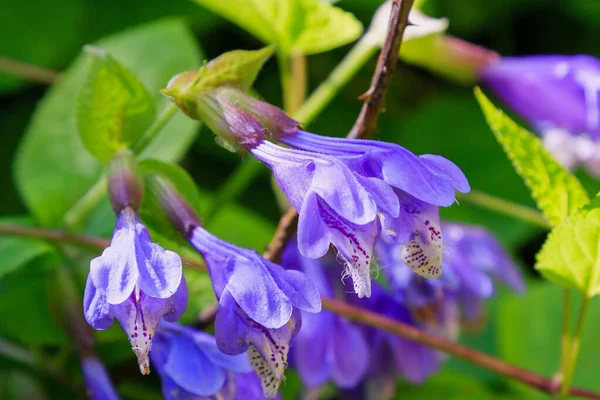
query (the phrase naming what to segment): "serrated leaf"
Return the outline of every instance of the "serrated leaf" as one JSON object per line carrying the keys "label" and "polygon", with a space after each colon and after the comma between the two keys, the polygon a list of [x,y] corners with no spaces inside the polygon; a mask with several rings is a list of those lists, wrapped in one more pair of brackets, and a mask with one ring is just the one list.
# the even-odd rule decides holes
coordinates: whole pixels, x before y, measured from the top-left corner
{"label": "serrated leaf", "polygon": [[[61,224],[64,215],[96,182],[102,174],[102,165],[88,153],[77,134],[74,111],[77,97],[85,77],[85,64],[82,58],[77,58],[59,82],[49,90],[40,103],[25,134],[15,159],[15,179],[21,196],[38,223],[47,226],[56,226]],[[102,40],[98,44],[135,75],[152,94],[158,111],[170,102],[159,92],[173,75],[181,71],[196,68],[202,60],[193,36],[182,22],[175,20],[165,20],[141,26]],[[153,157],[168,161],[179,159],[191,144],[197,132],[198,124],[179,112],[166,125],[155,139],[142,153],[142,157]],[[108,201],[103,206],[108,210]]]}
{"label": "serrated leaf", "polygon": [[552,230],[537,257],[536,269],[549,280],[568,288],[575,288],[590,298],[600,292],[600,208],[580,210]]}
{"label": "serrated leaf", "polygon": [[86,46],[85,50],[88,55],[86,75],[77,100],[76,117],[78,132],[83,143],[91,154],[102,162],[107,162],[118,151],[124,147],[131,147],[136,141],[152,123],[155,117],[155,105],[151,96],[143,85],[128,69],[121,65],[104,49],[92,46]]}
{"label": "serrated leaf", "polygon": [[518,125],[490,102],[480,89],[476,87],[475,94],[485,115],[487,121],[497,139],[512,162],[515,169],[530,190],[538,206],[552,226],[556,226],[567,217],[588,203],[589,198],[583,187],[577,178],[559,164],[543,146],[539,138]]}
{"label": "serrated leaf", "polygon": [[319,0],[231,0],[226,2],[219,0],[194,0],[199,4],[222,16],[243,28],[267,44],[276,44],[279,51],[286,53],[313,54],[327,51],[355,40],[362,34],[362,25],[353,15],[327,3]]}

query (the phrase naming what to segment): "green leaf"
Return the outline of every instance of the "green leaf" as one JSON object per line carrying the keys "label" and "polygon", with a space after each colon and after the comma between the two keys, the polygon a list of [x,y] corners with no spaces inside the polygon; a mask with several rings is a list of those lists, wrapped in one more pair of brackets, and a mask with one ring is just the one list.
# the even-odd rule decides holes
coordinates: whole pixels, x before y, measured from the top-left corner
{"label": "green leaf", "polygon": [[600,292],[600,208],[580,210],[552,230],[537,257],[536,269],[548,279],[562,286],[577,289],[589,298]]}
{"label": "green leaf", "polygon": [[359,37],[362,31],[362,24],[351,14],[320,0],[231,0],[226,2],[219,0],[194,0],[199,4],[222,16],[243,28],[267,44],[277,44],[279,52],[305,54],[313,54],[327,51],[355,40]]}
{"label": "green leaf", "polygon": [[[74,111],[78,94],[84,82],[86,65],[83,58],[78,58],[67,71],[61,81],[50,89],[38,106],[16,156],[15,167],[16,183],[23,200],[38,222],[45,226],[59,226],[64,215],[90,188],[102,174],[102,165],[88,153],[77,134]],[[107,50],[117,61],[135,74],[153,96],[156,108],[160,110],[170,101],[158,92],[173,75],[181,71],[196,68],[202,60],[193,37],[184,24],[177,20],[164,20],[132,29],[100,41],[98,45]],[[153,157],[168,161],[177,160],[187,151],[197,132],[198,124],[179,112],[167,124],[156,138],[142,153],[142,157]]]}
{"label": "green leaf", "polygon": [[[559,369],[560,351],[560,341],[562,329],[562,319],[560,313],[563,307],[563,295],[564,289],[549,283],[542,283],[535,285],[529,285],[527,293],[521,296],[504,296],[495,315],[497,322],[499,358],[547,377],[553,377]],[[592,304],[588,311],[581,339],[581,349],[572,385],[596,391],[600,390],[600,382],[598,378],[598,359],[600,359],[600,344],[594,327],[600,326],[600,309]],[[513,398],[533,398],[548,399],[548,396],[534,389],[511,381],[515,386],[530,396],[513,396]],[[575,296],[571,304],[571,315],[574,323],[580,307],[580,296]]]}
{"label": "green leaf", "polygon": [[[0,278],[7,274],[16,270],[28,264],[33,261],[41,258],[55,255],[53,247],[46,242],[34,239],[12,236],[0,236]],[[11,218],[0,218],[0,225],[7,224],[21,226],[32,226],[30,218],[26,217],[13,217]]]}
{"label": "green leaf", "polygon": [[540,209],[553,226],[557,225],[568,216],[589,202],[588,196],[578,179],[559,164],[543,146],[539,138],[518,125],[490,102],[480,89],[476,87],[475,94],[486,117],[488,123],[497,139],[512,162],[514,167],[530,190]]}
{"label": "green leaf", "polygon": [[128,70],[117,62],[106,50],[92,46],[86,46],[85,50],[88,55],[88,62],[86,76],[78,97],[76,112],[76,117],[78,132],[83,143],[91,154],[102,162],[107,162],[118,151],[124,147],[131,147],[155,119],[155,105],[151,96],[141,82]]}
{"label": "green leaf", "polygon": [[57,258],[42,257],[33,260],[18,270],[0,279],[0,320],[0,336],[7,337],[25,344],[54,345],[67,344],[67,334],[51,315],[51,289],[48,284],[49,278],[53,273],[50,269],[56,266]]}

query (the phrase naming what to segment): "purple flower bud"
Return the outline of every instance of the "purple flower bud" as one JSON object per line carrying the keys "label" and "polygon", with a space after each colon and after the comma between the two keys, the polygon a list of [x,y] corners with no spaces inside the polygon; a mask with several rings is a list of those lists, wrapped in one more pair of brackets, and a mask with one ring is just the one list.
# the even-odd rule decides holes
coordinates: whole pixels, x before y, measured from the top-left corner
{"label": "purple flower bud", "polygon": [[491,91],[528,122],[541,134],[547,147],[568,168],[581,164],[585,165],[591,173],[600,177],[600,109],[600,104],[598,94],[600,90],[600,60],[586,55],[570,56],[546,55],[523,57],[505,57],[481,71],[480,79]]}
{"label": "purple flower bud", "polygon": [[158,175],[154,175],[149,178],[149,186],[152,193],[173,224],[177,227],[177,229],[187,237],[191,234],[195,227],[202,225],[200,220],[191,206],[181,195],[168,179]]}
{"label": "purple flower bud", "polygon": [[[168,400],[185,399],[241,399],[248,389],[237,381],[247,381],[252,382],[252,378],[247,377],[252,370],[245,354],[233,355],[227,355],[219,350],[214,337],[206,333],[179,324],[163,322],[159,326],[156,333],[154,346],[150,356],[153,365],[161,378],[164,397]],[[261,395],[260,382],[257,389]],[[238,374],[243,376],[238,380]],[[254,398],[261,399],[262,395]]]}
{"label": "purple flower bud", "polygon": [[183,313],[187,303],[187,287],[182,272],[182,261],[176,253],[164,249],[151,241],[150,235],[132,208],[127,207],[119,212],[111,244],[100,256],[92,260],[86,286],[84,298],[84,310],[86,319],[91,326],[100,330],[109,328],[116,317],[126,333],[137,357],[141,372],[145,374],[149,373],[148,355],[156,327],[161,318],[170,321],[176,321]]}
{"label": "purple flower bud", "polygon": [[136,159],[129,151],[125,150],[116,154],[109,163],[108,168],[108,191],[110,201],[115,212],[119,212],[126,207],[130,207],[136,211],[139,209],[143,194],[143,182],[138,169]]}
{"label": "purple flower bud", "polygon": [[239,248],[218,239],[200,227],[196,227],[189,238],[190,242],[204,257],[219,304],[215,325],[215,332],[218,346],[224,353],[234,355],[247,351],[250,363],[261,378],[265,396],[271,398],[276,394],[283,377],[291,341],[300,327],[300,309],[313,313],[321,311],[320,295],[312,282],[300,271],[287,271],[259,256],[255,251]]}
{"label": "purple flower bud", "polygon": [[86,389],[86,395],[89,400],[119,400],[120,398],[115,389],[105,368],[100,360],[95,356],[85,356],[82,360],[82,367]]}

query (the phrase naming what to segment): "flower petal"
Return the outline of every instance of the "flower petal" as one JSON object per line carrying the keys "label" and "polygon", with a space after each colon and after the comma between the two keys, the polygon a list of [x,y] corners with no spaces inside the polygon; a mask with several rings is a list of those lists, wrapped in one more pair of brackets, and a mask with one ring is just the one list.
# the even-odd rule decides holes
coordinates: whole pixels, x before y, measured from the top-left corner
{"label": "flower petal", "polygon": [[239,373],[246,373],[252,371],[252,369],[245,354],[229,355],[222,352],[218,347],[214,337],[202,331],[193,331],[193,338],[195,343],[212,363],[225,369],[226,370]]}
{"label": "flower petal", "polygon": [[225,373],[222,368],[212,363],[206,355],[197,347],[195,342],[190,338],[180,335],[177,339],[172,341],[168,359],[164,369],[166,374],[180,387],[189,392],[199,396],[208,396],[213,395],[219,391],[225,382]]}
{"label": "flower petal", "polygon": [[291,316],[293,307],[288,299],[269,274],[260,257],[257,253],[255,260],[239,260],[236,264],[233,274],[231,276],[226,288],[239,306],[251,319],[268,328],[278,328],[286,324],[289,320]]}
{"label": "flower petal", "polygon": [[241,319],[236,309],[237,305],[233,297],[227,289],[223,291],[219,303],[219,307],[216,315],[215,324],[215,336],[217,345],[220,350],[226,354],[231,355],[235,355],[243,353],[248,349],[248,345],[247,338],[248,328]]}
{"label": "flower petal", "polygon": [[318,202],[318,197],[315,193],[311,192],[306,197],[299,213],[298,232],[298,246],[300,253],[306,257],[313,259],[323,257],[328,251],[332,239],[328,227],[321,218]]}
{"label": "flower petal", "polygon": [[333,334],[332,325],[334,316],[329,311],[323,311],[317,314],[302,312],[302,326],[294,341],[292,349],[293,353],[293,365],[297,369],[302,381],[305,385],[310,387],[322,385],[330,379],[332,370],[332,360],[328,358],[330,341],[329,338]]}
{"label": "flower petal", "polygon": [[110,308],[103,290],[98,290],[94,285],[90,276],[88,276],[85,289],[84,298],[84,314],[87,322],[95,329],[102,330],[107,329],[112,326],[114,317],[110,313]]}
{"label": "flower petal", "polygon": [[337,386],[344,388],[351,388],[357,386],[365,377],[369,363],[369,352],[367,344],[364,337],[359,328],[342,318],[335,316],[330,337],[330,344],[334,355],[332,377]]}

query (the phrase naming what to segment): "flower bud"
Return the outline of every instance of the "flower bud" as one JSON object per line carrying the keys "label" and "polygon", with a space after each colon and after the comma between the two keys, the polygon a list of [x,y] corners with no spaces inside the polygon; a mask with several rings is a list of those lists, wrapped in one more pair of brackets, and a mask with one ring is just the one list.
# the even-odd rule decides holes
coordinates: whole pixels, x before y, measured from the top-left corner
{"label": "flower bud", "polygon": [[150,190],[171,221],[177,228],[181,232],[188,237],[194,229],[202,224],[192,207],[183,197],[169,180],[163,176],[153,175],[149,179]]}
{"label": "flower bud", "polygon": [[108,185],[109,199],[113,208],[117,213],[128,206],[137,211],[139,209],[143,194],[143,183],[138,168],[136,160],[132,153],[127,149],[116,154],[109,163],[108,168]]}

